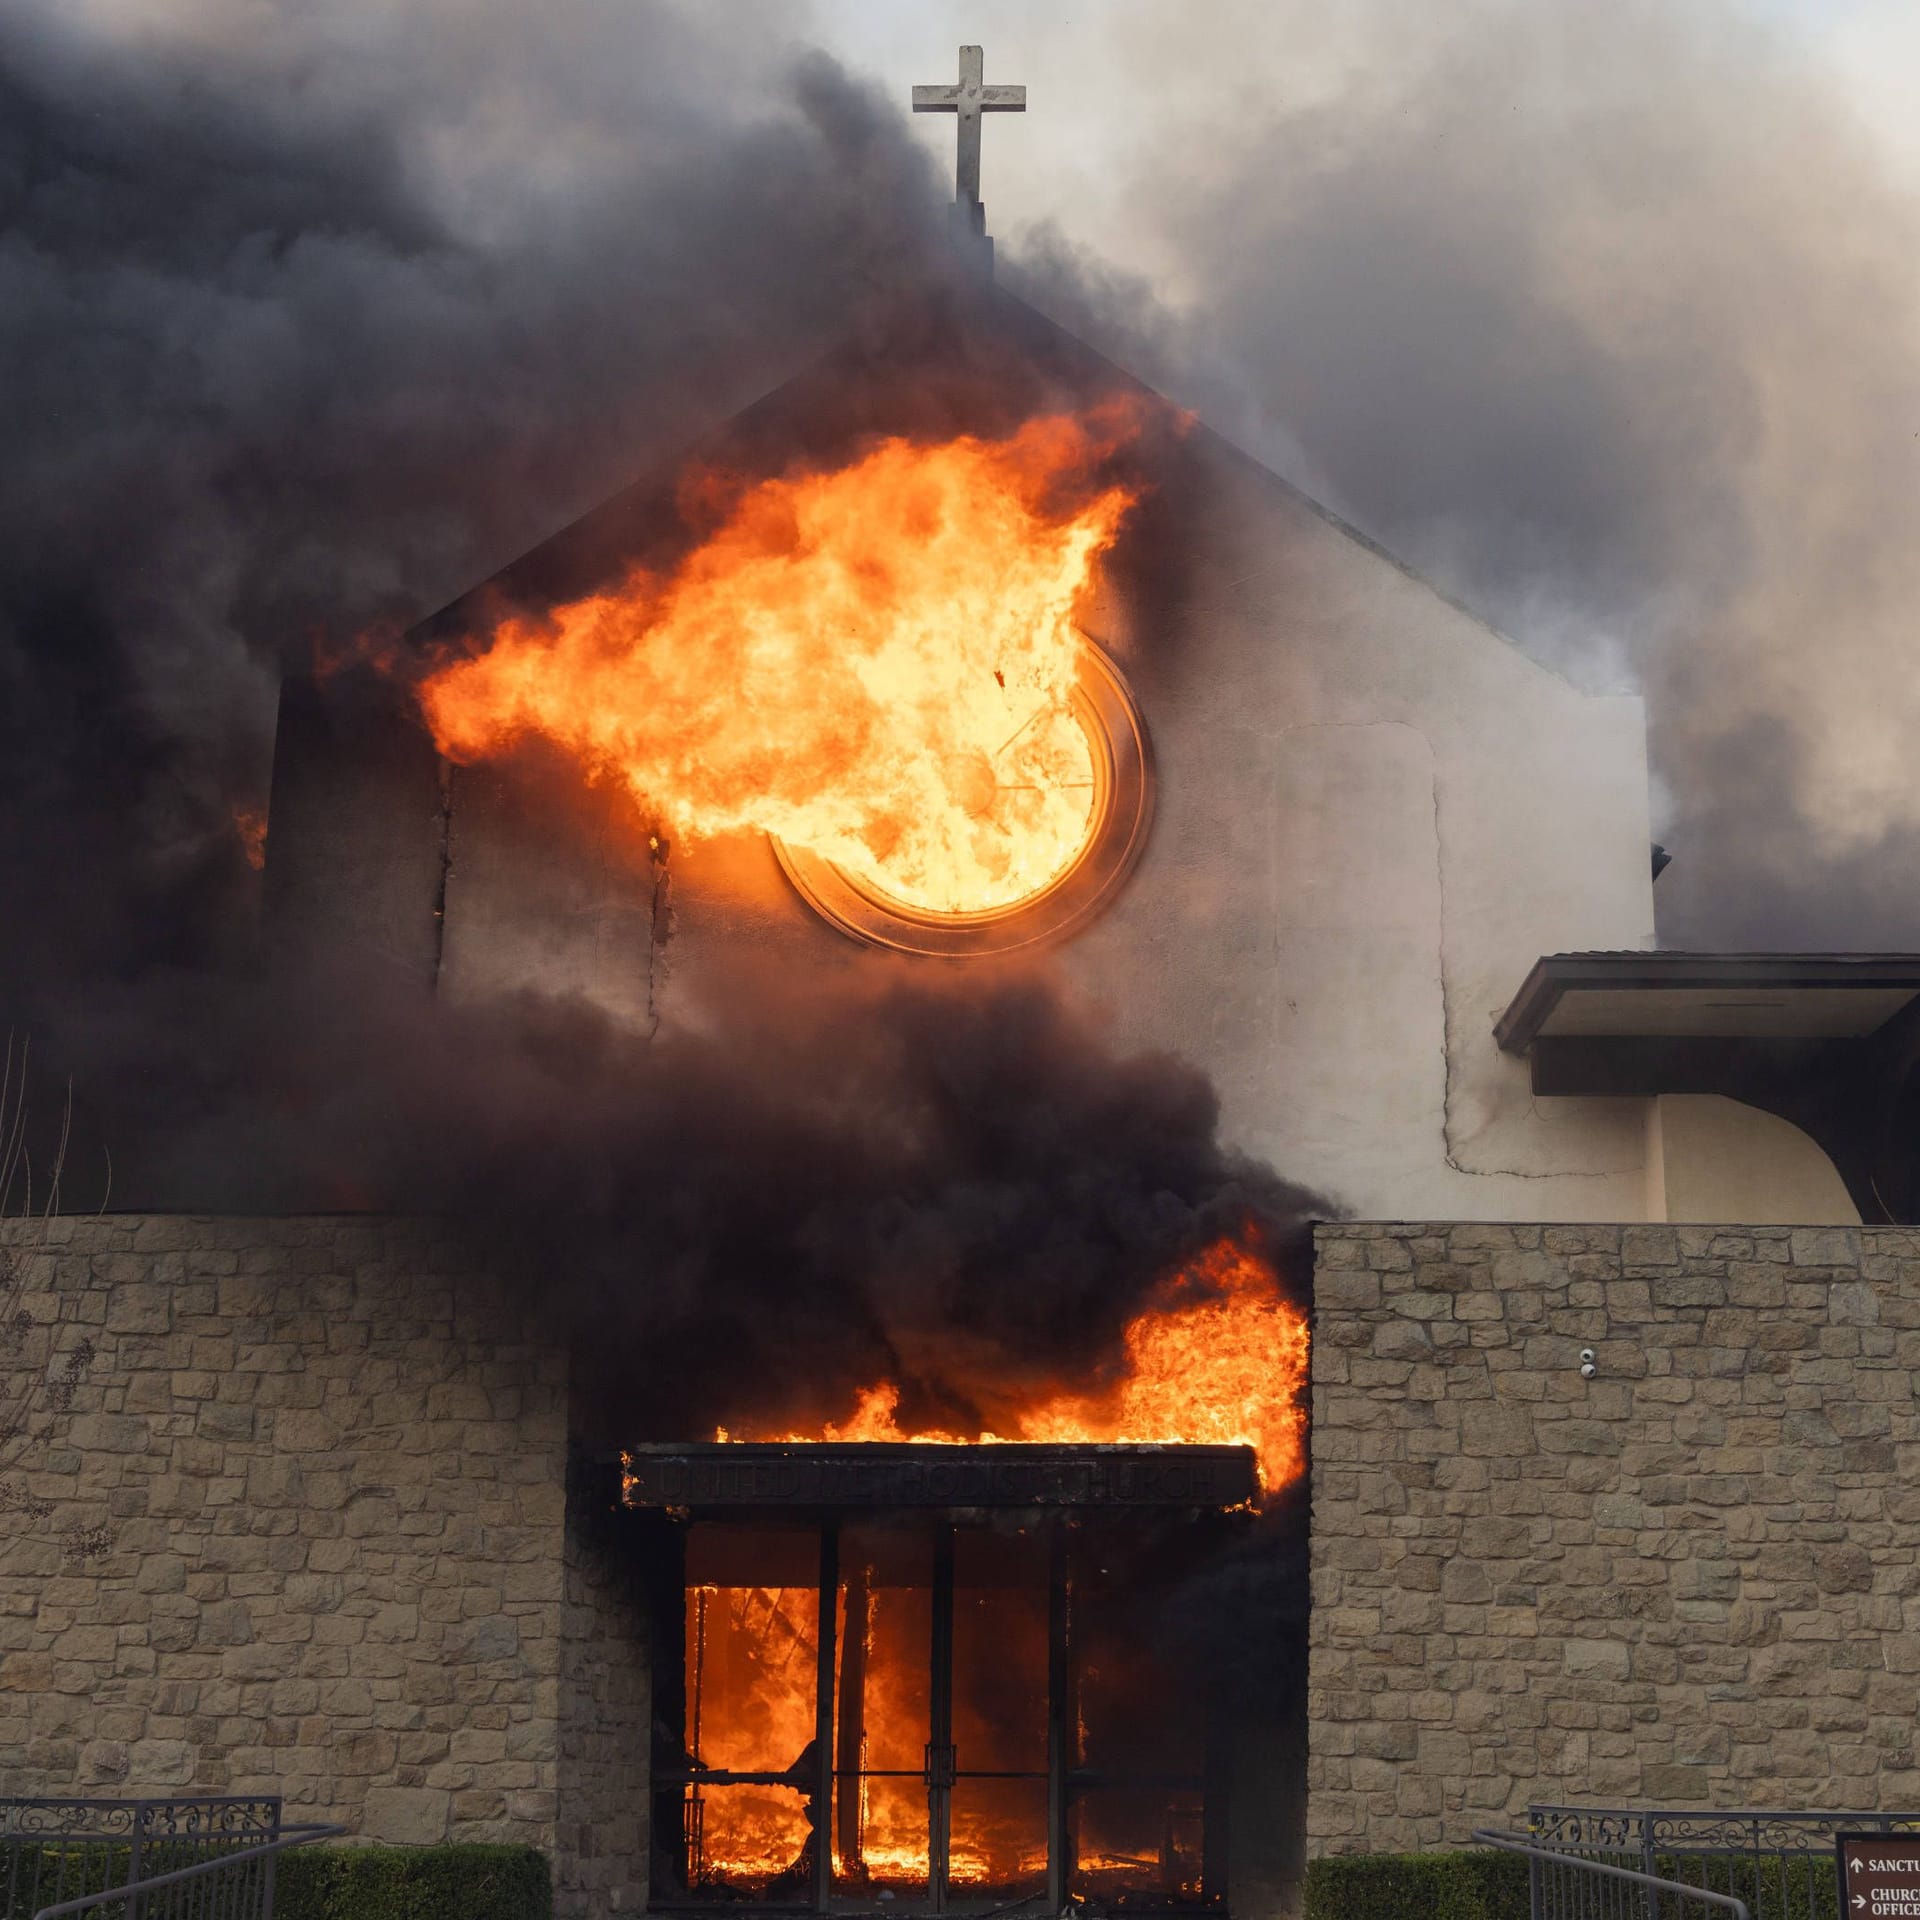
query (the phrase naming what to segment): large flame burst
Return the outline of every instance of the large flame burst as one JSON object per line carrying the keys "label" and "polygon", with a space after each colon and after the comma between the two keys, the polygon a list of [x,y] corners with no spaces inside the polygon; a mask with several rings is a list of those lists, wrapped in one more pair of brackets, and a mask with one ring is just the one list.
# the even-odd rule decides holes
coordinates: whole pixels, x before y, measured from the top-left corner
{"label": "large flame burst", "polygon": [[1173,1278],[1124,1330],[1124,1365],[1112,1389],[1091,1394],[1059,1393],[1017,1410],[1008,1433],[909,1428],[899,1420],[900,1387],[878,1381],[859,1392],[852,1413],[809,1434],[721,1431],[718,1438],[941,1443],[1130,1443],[1247,1445],[1254,1448],[1261,1487],[1269,1493],[1296,1479],[1305,1466],[1305,1407],[1310,1335],[1307,1318],[1283,1296],[1271,1266],[1239,1239],[1225,1238],[1215,1244]]}
{"label": "large flame burst", "polygon": [[[1262,1487],[1269,1494],[1303,1473],[1310,1326],[1247,1235],[1220,1240],[1166,1281],[1125,1329],[1121,1367],[1103,1392],[1044,1396],[1016,1411],[1005,1434],[920,1428],[900,1420],[900,1387],[882,1380],[857,1393],[851,1414],[807,1433],[721,1430],[720,1440],[973,1443],[1004,1441],[1242,1444],[1254,1448]],[[713,1587],[690,1592],[687,1649],[697,1750],[708,1767],[775,1770],[806,1749],[816,1726],[817,1595],[808,1588]],[[857,1857],[846,1858],[835,1822],[834,1870],[911,1891],[929,1872],[928,1799],[918,1771],[928,1722],[927,1591],[877,1590],[856,1614],[845,1589],[835,1654],[856,1643],[863,1667]],[[697,1787],[703,1871],[721,1883],[747,1883],[791,1869],[810,1843],[803,1782],[793,1787]],[[1045,1829],[1021,1803],[977,1796],[952,1808],[948,1866],[955,1886],[1005,1886],[1045,1874]],[[1146,1835],[1123,1831],[1117,1853],[1082,1834],[1078,1867],[1134,1880],[1167,1870],[1165,1828]],[[976,1701],[960,1686],[952,1703],[960,1748],[992,1756],[1008,1734],[1004,1691]],[[997,1644],[995,1667],[1045,1648],[1041,1622],[1005,1611],[991,1617],[1009,1636]]]}
{"label": "large flame burst", "polygon": [[887,897],[934,913],[997,911],[1033,896],[1073,865],[1093,828],[1096,785],[1090,743],[1072,705],[1081,645],[1074,614],[1134,495],[1092,476],[1130,422],[1118,414],[1038,419],[1004,440],[883,441],[840,469],[762,480],[735,495],[716,529],[666,576],[636,571],[617,589],[562,605],[542,619],[511,618],[422,682],[419,698],[439,748],[456,761],[483,758],[528,733],[555,741],[598,777],[620,780],[682,840],[756,829],[823,856]]}

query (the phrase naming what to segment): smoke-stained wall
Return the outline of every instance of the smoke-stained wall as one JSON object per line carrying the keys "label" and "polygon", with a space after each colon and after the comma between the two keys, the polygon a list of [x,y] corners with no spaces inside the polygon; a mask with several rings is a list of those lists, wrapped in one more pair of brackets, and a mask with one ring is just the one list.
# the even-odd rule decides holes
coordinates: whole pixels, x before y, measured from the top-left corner
{"label": "smoke-stained wall", "polygon": [[[1391,1217],[1640,1217],[1644,1202],[1638,1116],[1619,1103],[1537,1103],[1490,1035],[1516,974],[1544,951],[1651,944],[1644,722],[1639,701],[1581,694],[1212,436],[1198,432],[1182,482],[1186,565],[1172,595],[1118,573],[1111,617],[1125,657],[1136,657],[1161,773],[1154,839],[1125,896],[1067,961],[1118,1009],[1122,1030],[1202,1061],[1220,1089],[1228,1137],[1355,1211]],[[1156,656],[1153,629],[1173,635]]]}
{"label": "smoke-stained wall", "polygon": [[[1644,713],[1637,699],[1580,692],[1200,426],[1154,455],[1145,502],[1113,555],[1088,627],[1130,677],[1156,762],[1156,817],[1140,863],[1107,910],[1046,953],[1063,983],[1105,1010],[1117,1041],[1191,1060],[1219,1090],[1224,1138],[1348,1209],[1392,1216],[1645,1218],[1645,1107],[1636,1101],[1533,1101],[1523,1065],[1498,1053],[1491,1026],[1541,952],[1651,945],[1653,934]],[[453,770],[439,988],[457,999],[533,990],[580,992],[635,1030],[725,1023],[723,982],[748,965],[860,987],[900,967],[832,931],[798,898],[760,838],[660,848],[640,808],[547,752]],[[1042,366],[1058,405],[1124,377],[1011,301],[969,315],[994,351]],[[646,519],[616,505],[517,565],[498,591],[576,596],[608,577],[620,547],[604,525],[626,511],[629,551],[650,534]],[[808,448],[857,382],[803,374],[755,412],[782,421],[792,455]],[[451,636],[489,611],[479,596],[434,624]],[[325,866],[295,822],[279,843],[302,864]],[[991,963],[920,963],[930,973],[991,973]],[[898,371],[878,364],[868,384],[883,393]]]}

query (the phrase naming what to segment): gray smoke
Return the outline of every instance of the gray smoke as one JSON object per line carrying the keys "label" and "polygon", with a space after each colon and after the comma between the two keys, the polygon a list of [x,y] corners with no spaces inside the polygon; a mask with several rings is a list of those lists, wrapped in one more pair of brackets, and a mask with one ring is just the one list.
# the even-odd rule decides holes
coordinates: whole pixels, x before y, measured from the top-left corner
{"label": "gray smoke", "polygon": [[[1350,9],[1220,5],[1193,19],[1190,53],[1220,80],[1206,126],[1163,126],[1124,195],[1147,248],[1176,263],[1174,306],[1112,278],[1045,234],[1020,263],[1035,299],[1154,372],[1216,423],[1575,679],[1644,689],[1652,723],[1657,829],[1679,856],[1657,894],[1666,944],[1867,947],[1920,942],[1920,899],[1907,882],[1920,849],[1920,648],[1920,216],[1808,48],[1730,6],[1473,0],[1438,11],[1373,1]],[[1151,100],[1161,47],[1137,21],[1139,97]],[[1279,77],[1255,95],[1236,60]]]}
{"label": "gray smoke", "polygon": [[1319,1203],[1224,1147],[1206,1079],[1177,1060],[1114,1056],[1099,1025],[1042,974],[895,972],[860,993],[714,969],[725,1032],[634,1034],[579,1003],[540,997],[449,1007],[314,954],[303,972],[263,967],[247,936],[254,893],[231,810],[264,799],[277,680],[323,644],[409,625],[931,276],[944,229],[930,168],[875,92],[785,39],[782,8],[464,4],[310,10],[259,36],[254,8],[203,7],[160,30],[17,7],[0,20],[0,517],[0,1010],[32,1031],[45,1086],[76,1085],[69,1204],[95,1201],[110,1149],[116,1206],[433,1211],[585,1333],[579,1417],[630,1435],[637,1405],[665,1432],[697,1433],[722,1418],[843,1412],[854,1387],[891,1373],[916,1417],[998,1417],[969,1396],[1099,1375],[1146,1291],[1222,1232],[1253,1232],[1298,1281],[1300,1223]]}
{"label": "gray smoke", "polygon": [[[784,373],[927,259],[945,187],[908,137],[899,99],[799,45],[809,23],[792,8],[474,4],[256,12],[219,0],[156,13],[21,0],[0,31],[0,894],[8,905],[0,988],[17,1005],[35,982],[202,960],[244,922],[251,891],[231,813],[264,797],[276,676],[320,638],[408,624]],[[1680,857],[1660,888],[1663,935],[1676,944],[1912,944],[1920,911],[1901,882],[1920,849],[1920,785],[1908,772],[1920,694],[1907,628],[1920,595],[1919,218],[1805,51],[1730,7],[1472,0],[1438,14],[1393,0],[1328,10],[1219,2],[1181,26],[1188,84],[1168,89],[1166,21],[1150,7],[1115,9],[1101,55],[1144,104],[1125,141],[1127,217],[1172,269],[1162,297],[1053,237],[1003,249],[1013,283],[1151,375],[1576,677],[1642,685],[1652,706],[1660,828]]]}
{"label": "gray smoke", "polygon": [[0,11],[0,809],[0,999],[31,1015],[35,985],[204,961],[244,922],[251,891],[232,809],[264,803],[278,676],[322,641],[410,623],[605,495],[672,443],[792,370],[940,232],[929,169],[874,93],[787,37],[780,8],[497,4],[276,10],[209,4],[138,16],[23,3]]}

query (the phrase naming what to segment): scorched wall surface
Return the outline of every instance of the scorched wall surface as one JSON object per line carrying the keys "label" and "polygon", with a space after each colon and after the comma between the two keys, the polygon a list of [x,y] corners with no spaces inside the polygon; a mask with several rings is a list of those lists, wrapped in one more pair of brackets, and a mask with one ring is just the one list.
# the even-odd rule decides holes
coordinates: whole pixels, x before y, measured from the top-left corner
{"label": "scorched wall surface", "polygon": [[[1526,1064],[1499,1052],[1491,1027],[1538,956],[1653,943],[1644,707],[1639,700],[1576,690],[1203,426],[1165,452],[1082,617],[1131,682],[1157,764],[1157,812],[1137,868],[1106,910],[1046,958],[1113,1012],[1118,1043],[1176,1051],[1210,1074],[1230,1141],[1360,1217],[1647,1218],[1645,1103],[1532,1097]],[[642,808],[546,749],[435,771],[431,743],[394,721],[335,716],[294,688],[283,711],[267,865],[277,924],[292,947],[345,938],[386,971],[468,1001],[524,990],[581,995],[637,1029],[714,1026],[743,966],[799,977],[891,980],[898,960],[852,944],[802,902],[763,836],[657,842]],[[431,625],[440,638],[481,635],[505,596],[534,610],[609,586],[633,560],[671,564],[661,525],[678,476],[663,471],[544,543]],[[695,451],[724,469],[747,444],[744,472],[845,455],[852,408],[889,421],[896,375],[843,353],[784,385]],[[995,293],[965,323],[983,366],[1044,372],[1049,405],[1093,404],[1126,377],[1020,302]]]}
{"label": "scorched wall surface", "polygon": [[[1885,1229],[1340,1224],[1319,1229],[1315,1311],[1308,1845],[1313,1855],[1462,1844],[1474,1826],[1520,1817],[1530,1800],[1676,1806],[1910,1808],[1920,1797],[1914,1726],[1920,1703],[1920,1232]],[[1598,1371],[1583,1379],[1579,1355],[1590,1346]]]}
{"label": "scorched wall surface", "polygon": [[[624,1700],[581,1656],[618,1631],[619,1606],[563,1524],[566,1478],[565,1358],[522,1309],[475,1279],[432,1226],[362,1218],[238,1219],[121,1216],[0,1225],[0,1255],[24,1264],[23,1326],[0,1358],[6,1419],[23,1412],[26,1429],[0,1456],[0,1793],[281,1792],[298,1817],[337,1821],[367,1840],[520,1840],[554,1851],[563,1911],[578,1910],[587,1881],[621,1880],[590,1829],[600,1800],[583,1789]],[[556,1832],[556,1792],[571,1783],[578,1796],[569,1832]]]}
{"label": "scorched wall surface", "polygon": [[[1221,1095],[1223,1132],[1235,1144],[1357,1214],[1643,1219],[1646,1207],[1645,1112],[1638,1101],[1533,1099],[1525,1063],[1500,1053],[1491,1028],[1535,957],[1553,951],[1650,945],[1653,929],[1642,703],[1580,693],[1362,542],[1225,443],[1196,430],[1164,484],[1178,568],[1113,568],[1086,623],[1128,674],[1149,730],[1157,771],[1156,818],[1137,867],[1107,909],[1047,958],[1112,1012],[1119,1044],[1172,1050],[1204,1068]],[[765,838],[736,836],[649,856],[645,821],[629,802],[536,755],[453,770],[440,992],[468,999],[529,988],[579,993],[635,1025],[712,1023],[729,973],[749,958],[793,977],[889,978],[898,961],[857,946],[819,919],[786,881]]]}

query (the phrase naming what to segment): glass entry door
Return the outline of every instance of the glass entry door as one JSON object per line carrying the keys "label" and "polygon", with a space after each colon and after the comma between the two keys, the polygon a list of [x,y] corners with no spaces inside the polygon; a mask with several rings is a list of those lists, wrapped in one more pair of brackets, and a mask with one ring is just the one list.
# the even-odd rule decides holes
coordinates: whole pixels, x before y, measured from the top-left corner
{"label": "glass entry door", "polygon": [[942,1911],[971,1904],[999,1905],[1047,1891],[1049,1854],[1049,1548],[1039,1530],[1005,1530],[849,1526],[840,1534],[834,1699],[833,1881],[836,1904],[886,1900]]}
{"label": "glass entry door", "polygon": [[1051,1658],[1050,1537],[1037,1529],[1011,1533],[968,1528],[952,1535],[952,1586],[948,1856],[948,1892],[953,1898],[986,1899],[998,1906],[1046,1894],[1049,1882],[1052,1745],[1058,1734],[1049,1705],[1058,1681]]}
{"label": "glass entry door", "polygon": [[935,1542],[928,1527],[849,1526],[840,1533],[834,1657],[834,1743],[832,1881],[835,1901],[863,1905],[881,1898],[911,1907],[931,1904],[937,1857],[928,1776],[937,1693],[931,1657],[937,1603]]}
{"label": "glass entry door", "polygon": [[1130,1566],[1124,1542],[1057,1517],[988,1526],[911,1512],[800,1529],[698,1521],[686,1529],[680,1641],[685,1662],[656,1681],[656,1832],[679,1832],[677,1861],[656,1865],[655,1907],[705,1900],[796,1911],[937,1914],[1041,1903],[1058,1913],[1074,1895],[1168,1910],[1218,1904],[1225,1876],[1197,1695],[1172,1685],[1146,1643],[1142,1560],[1165,1566],[1163,1541]]}

